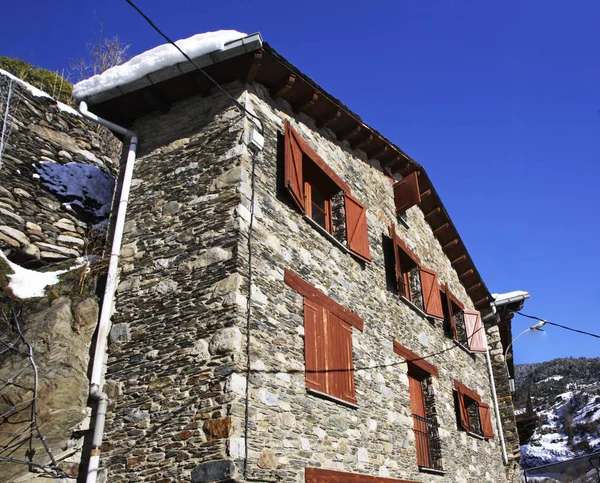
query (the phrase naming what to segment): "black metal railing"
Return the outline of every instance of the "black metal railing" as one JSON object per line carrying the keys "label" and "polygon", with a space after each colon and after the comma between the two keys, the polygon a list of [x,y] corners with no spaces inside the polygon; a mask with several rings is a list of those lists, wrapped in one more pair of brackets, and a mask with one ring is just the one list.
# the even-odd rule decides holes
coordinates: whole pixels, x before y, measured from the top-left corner
{"label": "black metal railing", "polygon": [[426,418],[413,414],[415,439],[417,456],[417,464],[422,467],[438,470],[442,471],[442,462],[441,447],[437,422],[432,419]]}

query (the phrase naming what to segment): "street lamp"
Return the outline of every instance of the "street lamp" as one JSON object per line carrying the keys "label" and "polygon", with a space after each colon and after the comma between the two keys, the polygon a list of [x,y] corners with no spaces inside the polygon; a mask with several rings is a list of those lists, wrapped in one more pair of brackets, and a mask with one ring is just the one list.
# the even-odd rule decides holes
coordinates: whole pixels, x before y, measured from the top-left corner
{"label": "street lamp", "polygon": [[537,330],[542,331],[542,327],[548,322],[545,320],[541,320],[535,324],[530,327],[526,329],[511,341],[505,350],[504,355],[507,371],[509,383],[509,387],[511,392],[515,392],[515,381],[511,377],[508,369],[508,365],[506,362],[506,358],[509,350],[516,340],[526,333],[533,330]]}

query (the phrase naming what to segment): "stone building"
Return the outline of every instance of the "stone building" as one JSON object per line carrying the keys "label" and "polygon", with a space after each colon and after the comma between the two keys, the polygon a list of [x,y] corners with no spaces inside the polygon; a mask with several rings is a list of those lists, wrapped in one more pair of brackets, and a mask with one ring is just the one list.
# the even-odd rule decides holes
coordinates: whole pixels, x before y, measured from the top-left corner
{"label": "stone building", "polygon": [[[489,371],[488,347],[495,364],[504,364],[499,332],[492,314],[490,295],[424,168],[287,61],[256,34],[226,43],[222,49],[194,59],[224,90],[219,89],[187,62],[163,67],[140,78],[78,94],[94,113],[134,131],[139,139],[120,263],[121,268],[105,377],[110,406],[100,461],[109,481],[278,482],[499,482],[519,480],[514,462],[506,457]],[[502,413],[508,424],[514,414]]]}

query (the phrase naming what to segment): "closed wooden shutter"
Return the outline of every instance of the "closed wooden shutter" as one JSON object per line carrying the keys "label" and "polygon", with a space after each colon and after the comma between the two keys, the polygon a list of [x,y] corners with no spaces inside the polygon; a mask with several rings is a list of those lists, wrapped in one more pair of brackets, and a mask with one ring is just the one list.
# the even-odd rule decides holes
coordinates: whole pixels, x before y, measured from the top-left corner
{"label": "closed wooden shutter", "polygon": [[327,352],[326,356],[327,366],[327,393],[335,397],[353,404],[357,402],[355,391],[352,349],[352,330],[351,326],[335,315],[328,313],[327,318],[326,330],[327,332]]}
{"label": "closed wooden shutter", "polygon": [[285,126],[284,151],[284,178],[285,185],[295,203],[303,214],[305,212],[304,188],[303,177],[303,152],[296,134],[287,120]]}
{"label": "closed wooden shutter", "polygon": [[485,438],[492,439],[494,438],[494,434],[493,429],[491,418],[491,413],[489,405],[483,403],[479,403],[479,413],[482,431],[482,433]]}
{"label": "closed wooden shutter", "polygon": [[394,184],[394,198],[397,213],[401,213],[413,206],[420,203],[421,199],[418,180],[418,176],[417,172],[413,172]]}
{"label": "closed wooden shutter", "polygon": [[326,392],[326,362],[325,355],[326,347],[325,343],[326,339],[325,328],[323,317],[324,313],[324,309],[305,297],[304,302],[305,365],[305,373],[306,387],[312,389],[322,392]]}
{"label": "closed wooden shutter", "polygon": [[[417,460],[417,465],[430,467],[430,459],[429,455],[430,451],[428,437],[427,425],[426,422],[418,418],[413,417],[413,424],[415,436],[415,441]],[[412,414],[422,418],[426,418],[424,396],[421,382],[409,374],[408,376],[409,384],[409,391],[411,404]]]}
{"label": "closed wooden shutter", "polygon": [[487,350],[487,344],[485,332],[482,322],[480,312],[468,310],[463,310],[469,349],[473,352],[480,353],[485,353]]}
{"label": "closed wooden shutter", "polygon": [[346,223],[346,228],[348,245],[348,249],[356,256],[368,262],[372,261],[371,260],[369,245],[367,220],[366,215],[367,210],[365,205],[357,200],[348,193],[344,193],[345,201]]}
{"label": "closed wooden shutter", "polygon": [[469,415],[467,407],[465,403],[465,395],[462,389],[462,384],[457,381],[454,381],[457,396],[458,410],[460,422],[461,427],[466,431],[471,431]]}
{"label": "closed wooden shutter", "polygon": [[309,467],[305,469],[305,483],[414,483],[416,482],[400,479],[371,476],[363,474],[343,472],[318,468],[311,468]]}
{"label": "closed wooden shutter", "polygon": [[425,311],[427,314],[440,319],[444,319],[444,316],[440,294],[438,279],[438,276],[436,272],[420,266],[420,272]]}

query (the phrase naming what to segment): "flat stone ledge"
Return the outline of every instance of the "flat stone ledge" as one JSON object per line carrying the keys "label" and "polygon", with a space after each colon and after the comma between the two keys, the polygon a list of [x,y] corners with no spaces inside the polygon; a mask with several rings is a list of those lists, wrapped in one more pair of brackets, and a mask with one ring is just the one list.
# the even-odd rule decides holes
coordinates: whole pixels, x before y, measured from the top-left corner
{"label": "flat stone ledge", "polygon": [[338,240],[325,230],[317,223],[309,217],[304,214],[302,218],[316,230],[326,238],[333,244],[345,253],[350,254],[350,252],[347,247],[346,247]]}
{"label": "flat stone ledge", "polygon": [[427,319],[431,318],[427,314],[412,302],[405,297],[403,296],[399,296],[400,300],[403,302],[414,311],[423,318]]}

